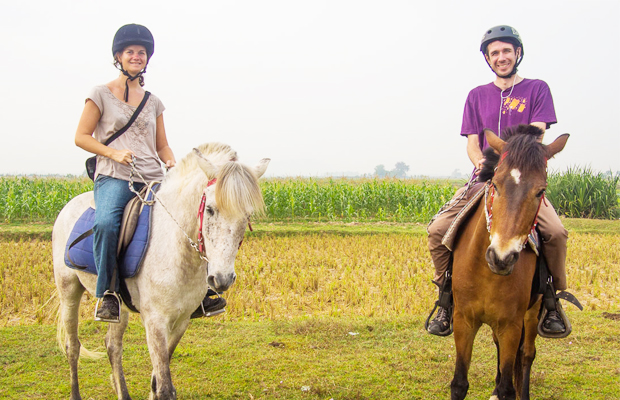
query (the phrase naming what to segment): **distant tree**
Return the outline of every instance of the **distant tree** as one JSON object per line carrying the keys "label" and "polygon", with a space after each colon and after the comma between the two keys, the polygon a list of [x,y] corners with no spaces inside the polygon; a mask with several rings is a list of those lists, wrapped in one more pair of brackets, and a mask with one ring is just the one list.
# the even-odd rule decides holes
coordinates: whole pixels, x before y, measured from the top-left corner
{"label": "distant tree", "polygon": [[450,176],[451,179],[459,179],[466,178],[467,176],[462,174],[459,169],[455,169]]}
{"label": "distant tree", "polygon": [[382,178],[388,175],[389,171],[386,170],[384,165],[382,164],[375,166],[375,176]]}
{"label": "distant tree", "polygon": [[409,172],[410,167],[403,162],[401,161],[402,162],[398,162],[395,164],[395,168],[392,172],[392,175],[399,178],[405,178],[407,173],[408,170]]}

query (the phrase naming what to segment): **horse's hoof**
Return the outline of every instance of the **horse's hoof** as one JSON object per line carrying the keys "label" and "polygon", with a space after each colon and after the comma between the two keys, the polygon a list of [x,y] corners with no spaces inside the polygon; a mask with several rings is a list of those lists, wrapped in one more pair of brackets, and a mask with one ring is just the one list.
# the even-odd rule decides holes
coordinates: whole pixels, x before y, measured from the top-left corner
{"label": "horse's hoof", "polygon": [[496,395],[492,395],[494,396],[491,396],[489,400],[499,400],[499,399]]}

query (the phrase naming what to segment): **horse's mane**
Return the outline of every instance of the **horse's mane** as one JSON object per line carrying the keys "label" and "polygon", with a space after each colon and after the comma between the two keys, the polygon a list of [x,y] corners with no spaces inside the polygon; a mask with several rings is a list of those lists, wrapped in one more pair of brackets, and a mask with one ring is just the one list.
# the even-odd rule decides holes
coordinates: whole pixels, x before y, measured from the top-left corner
{"label": "horse's mane", "polygon": [[233,218],[237,218],[254,213],[259,214],[264,213],[264,203],[257,179],[252,169],[243,164],[238,162],[236,151],[228,145],[220,143],[205,143],[195,148],[216,168],[213,172],[204,171],[199,164],[200,156],[196,155],[193,151],[186,155],[167,176],[166,180],[170,179],[179,180],[184,185],[190,184],[196,176],[196,171],[200,171],[198,176],[202,176],[200,190],[204,189],[208,181],[216,179],[215,190],[216,203],[220,212]]}
{"label": "horse's mane", "polygon": [[[540,128],[530,125],[521,124],[516,126],[507,128],[502,132],[502,138],[506,143],[503,149],[502,162],[510,169],[515,168],[519,169],[523,173],[530,171],[544,169],[546,165],[546,153],[543,145],[536,141],[544,133]],[[500,161],[500,156],[493,148],[489,147],[483,151],[485,161],[477,179],[482,182],[486,181],[492,178]]]}
{"label": "horse's mane", "polygon": [[[237,161],[237,153],[228,145],[215,142],[213,143],[206,143],[196,147],[197,150],[214,165],[219,168],[225,163],[231,161]],[[194,172],[198,167],[199,169],[198,159],[194,153],[192,151],[179,162],[178,162],[173,171],[182,176],[185,176]],[[210,180],[217,177],[214,175],[206,177]]]}
{"label": "horse's mane", "polygon": [[220,168],[217,175],[217,181],[215,189],[215,196],[217,205],[221,212],[235,218],[239,218],[245,215],[256,214],[263,214],[265,205],[259,185],[258,180],[250,168],[236,161],[229,161]]}

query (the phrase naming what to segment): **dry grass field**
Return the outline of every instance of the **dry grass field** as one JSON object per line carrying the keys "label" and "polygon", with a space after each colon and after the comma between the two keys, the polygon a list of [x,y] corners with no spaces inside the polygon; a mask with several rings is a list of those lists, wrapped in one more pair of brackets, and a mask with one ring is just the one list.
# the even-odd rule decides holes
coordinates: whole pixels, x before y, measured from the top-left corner
{"label": "dry grass field", "polygon": [[[310,316],[350,316],[383,317],[425,314],[435,300],[435,290],[430,281],[432,269],[422,225],[322,224],[290,226],[284,225],[256,224],[254,232],[248,232],[238,255],[236,266],[238,281],[225,296],[229,304],[226,320],[250,320],[277,319]],[[51,243],[43,234],[28,238],[18,233],[11,239],[0,240],[0,326],[54,322],[54,300],[48,301],[55,290],[51,260]],[[570,289],[582,302],[587,310],[620,310],[620,244],[619,221],[609,221],[586,223],[580,220],[567,220],[567,227],[571,230],[568,252],[568,278]],[[87,294],[83,301],[83,318],[91,318],[95,301]]]}
{"label": "dry grass field", "polygon": [[[225,296],[229,304],[227,313],[217,318],[194,320],[174,355],[172,369],[179,398],[190,399],[396,400],[448,398],[454,365],[453,337],[439,338],[426,334],[421,325],[435,298],[423,225],[386,223],[260,224],[248,233],[236,261],[238,281]],[[620,221],[565,220],[570,233],[568,264],[570,289],[584,303],[585,313],[567,305],[574,331],[567,339],[537,341],[538,352],[532,375],[532,398],[556,400],[620,398],[618,344],[620,329]],[[49,225],[17,226],[0,225],[0,399],[61,399],[69,395],[68,366],[55,341],[55,299],[49,299],[54,291]],[[140,318],[133,315],[124,342],[125,371],[133,398],[147,398],[151,365]],[[493,388],[495,352],[487,326],[477,336],[471,370],[469,398],[488,398]],[[85,399],[115,399],[109,380],[110,368],[106,359],[80,362],[81,388]],[[92,321],[94,299],[87,294],[83,299],[80,338],[89,349],[102,351],[105,325]]]}

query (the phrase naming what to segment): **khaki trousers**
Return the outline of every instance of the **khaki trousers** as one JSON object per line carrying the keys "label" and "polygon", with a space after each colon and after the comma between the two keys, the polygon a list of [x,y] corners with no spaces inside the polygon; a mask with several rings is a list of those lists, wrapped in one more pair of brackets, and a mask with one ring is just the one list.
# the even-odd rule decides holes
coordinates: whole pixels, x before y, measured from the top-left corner
{"label": "khaki trousers", "polygon": [[[554,285],[556,290],[565,290],[567,286],[566,272],[565,265],[567,250],[568,231],[564,228],[562,223],[548,199],[544,200],[538,215],[538,228],[541,234],[544,245],[544,253],[550,273],[553,277]],[[448,205],[448,209],[439,215],[428,227],[428,244],[435,270],[433,281],[440,286],[443,282],[446,272],[449,267],[451,252],[441,242],[451,223],[459,212],[473,195],[484,187],[484,183],[476,183],[471,185],[467,195],[460,199],[461,194],[465,191],[467,187],[459,188]]]}

